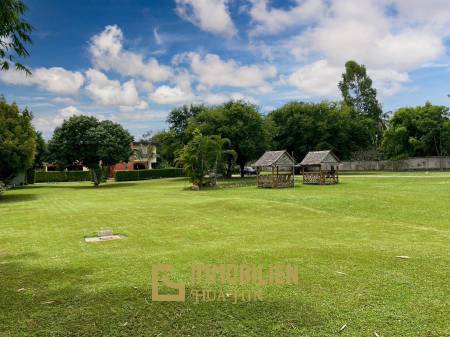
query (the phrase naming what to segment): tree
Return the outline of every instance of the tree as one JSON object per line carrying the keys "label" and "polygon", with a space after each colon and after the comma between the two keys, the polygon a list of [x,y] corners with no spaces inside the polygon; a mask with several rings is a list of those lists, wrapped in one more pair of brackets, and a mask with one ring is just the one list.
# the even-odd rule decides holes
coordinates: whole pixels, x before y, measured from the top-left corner
{"label": "tree", "polygon": [[31,43],[30,33],[32,32],[33,27],[22,18],[27,9],[27,7],[22,0],[2,0],[0,3],[0,69],[5,71],[10,68],[10,64],[14,64],[16,69],[31,74],[28,68],[18,62],[18,57],[21,58],[28,57],[29,53],[24,45]]}
{"label": "tree", "polygon": [[[266,150],[269,137],[263,118],[259,113],[255,105],[241,100],[239,101],[231,101],[210,109],[206,109],[195,117],[190,119],[191,129],[199,128],[203,134],[217,134],[230,140],[230,147],[237,155],[236,161],[240,168],[241,176],[244,176],[244,166],[250,161],[256,159]],[[227,159],[227,177],[231,177],[234,159],[231,155]]]}
{"label": "tree", "polygon": [[175,159],[175,153],[183,147],[183,145],[179,137],[177,137],[174,131],[168,130],[170,131],[162,131],[155,133],[152,137],[152,141],[157,147],[157,152],[159,159],[161,167],[171,166],[176,166]]}
{"label": "tree", "polygon": [[386,117],[383,113],[381,105],[377,99],[377,93],[376,89],[372,87],[372,81],[368,75],[364,65],[360,65],[354,61],[348,61],[345,65],[345,73],[342,74],[342,80],[339,82],[338,86],[341,91],[345,104],[353,110],[357,114],[369,117],[373,120],[373,126],[372,143],[375,148],[378,148],[379,142],[381,139],[382,133],[385,128],[385,119]]}
{"label": "tree", "polygon": [[36,149],[33,164],[33,168],[38,168],[42,167],[47,160],[48,155],[48,151],[47,144],[44,139],[41,132],[37,131],[36,134]]}
{"label": "tree", "polygon": [[32,115],[26,110],[20,111],[16,104],[8,104],[3,97],[0,97],[0,182],[8,183],[9,180],[13,178],[19,173],[24,172],[32,166],[36,145],[36,133],[31,123]]}
{"label": "tree", "polygon": [[78,161],[91,170],[94,186],[98,186],[102,179],[102,165],[111,165],[123,161],[127,161],[132,153],[131,146],[133,138],[121,125],[108,121],[103,121],[99,122],[95,117],[83,116],[74,116],[63,122],[62,126],[55,129],[53,136],[49,143],[49,151],[53,159],[59,164],[64,167],[68,167],[74,162]]}
{"label": "tree", "polygon": [[185,133],[186,129],[188,125],[190,119],[196,116],[200,113],[208,109],[205,105],[192,105],[188,106],[184,104],[182,107],[176,108],[171,111],[168,116],[167,121],[169,125],[169,130],[175,133],[176,136],[179,137],[182,144],[186,144],[189,140],[190,136]]}
{"label": "tree", "polygon": [[206,175],[214,173],[214,180],[216,177],[215,173],[217,170],[217,166],[223,163],[223,157],[226,155],[235,155],[234,151],[230,150],[223,150],[223,147],[230,141],[217,135],[205,136],[198,129],[193,132],[193,139],[179,151],[176,161],[182,166],[185,172],[190,179],[194,186],[198,186],[198,188],[202,188],[205,184]]}
{"label": "tree", "polygon": [[289,153],[293,152],[296,158],[302,158],[310,151],[332,149],[342,159],[349,159],[352,153],[366,148],[370,143],[370,119],[364,116],[355,116],[347,106],[337,103],[327,102],[315,103],[291,102],[269,113],[266,123],[269,125],[273,137],[272,142],[275,149],[286,149]]}
{"label": "tree", "polygon": [[431,105],[428,101],[424,106],[399,108],[389,122],[389,128],[385,131],[382,146],[383,150],[387,156],[392,159],[397,159],[403,157],[426,156],[443,156],[450,153],[450,117],[448,107]]}

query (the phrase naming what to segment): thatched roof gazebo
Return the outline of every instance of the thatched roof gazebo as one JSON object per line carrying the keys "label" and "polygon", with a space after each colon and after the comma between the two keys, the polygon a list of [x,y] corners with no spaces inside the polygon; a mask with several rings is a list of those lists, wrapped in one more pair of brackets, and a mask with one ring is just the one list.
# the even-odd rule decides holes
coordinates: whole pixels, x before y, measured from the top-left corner
{"label": "thatched roof gazebo", "polygon": [[279,151],[266,151],[252,166],[256,167],[257,173],[257,187],[274,188],[294,187],[294,169],[295,161],[291,155],[285,150]]}
{"label": "thatched roof gazebo", "polygon": [[298,166],[302,167],[303,179],[303,184],[318,184],[322,185],[327,184],[337,184],[339,181],[339,165],[341,162],[337,156],[330,150],[324,151],[313,151],[309,152]]}

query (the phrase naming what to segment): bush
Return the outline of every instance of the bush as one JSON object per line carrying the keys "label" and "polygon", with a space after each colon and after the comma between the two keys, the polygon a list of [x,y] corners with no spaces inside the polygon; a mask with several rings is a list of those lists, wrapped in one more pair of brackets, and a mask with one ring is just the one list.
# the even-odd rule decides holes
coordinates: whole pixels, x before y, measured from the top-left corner
{"label": "bush", "polygon": [[115,171],[115,181],[133,181],[140,180],[155,179],[177,177],[184,177],[183,170],[179,168],[168,168],[164,169],[139,170],[129,171]]}
{"label": "bush", "polygon": [[45,172],[37,171],[35,173],[35,177],[34,181],[37,183],[44,182],[65,182],[86,181],[91,181],[91,173],[88,171],[53,171]]}

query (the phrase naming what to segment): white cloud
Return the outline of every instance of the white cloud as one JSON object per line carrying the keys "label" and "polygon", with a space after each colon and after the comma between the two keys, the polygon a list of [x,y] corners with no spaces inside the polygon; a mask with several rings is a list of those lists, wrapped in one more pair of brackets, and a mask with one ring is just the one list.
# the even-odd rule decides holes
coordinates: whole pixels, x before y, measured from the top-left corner
{"label": "white cloud", "polygon": [[60,67],[47,68],[41,67],[40,68],[32,69],[32,75],[28,76],[23,72],[12,70],[3,72],[0,80],[6,83],[16,85],[36,85],[42,89],[54,93],[72,95],[78,93],[84,82],[84,76],[79,72],[70,71]]}
{"label": "white cloud", "polygon": [[188,60],[193,74],[202,87],[228,86],[231,87],[246,88],[256,90],[262,93],[266,93],[271,90],[271,86],[267,81],[277,76],[277,69],[271,65],[240,65],[234,59],[222,60],[219,55],[211,54],[207,54],[203,57],[197,53],[192,52],[184,55],[184,58]]}
{"label": "white cloud", "polygon": [[154,27],[153,32],[154,39],[157,45],[162,45],[163,43],[163,41],[159,33],[158,32],[157,28],[155,28]]}
{"label": "white cloud", "polygon": [[203,103],[207,104],[216,105],[224,103],[231,100],[243,100],[253,104],[257,104],[257,100],[251,96],[245,95],[239,92],[227,93],[216,93],[205,91],[207,92],[202,92],[196,97],[195,102],[198,103]]}
{"label": "white cloud", "polygon": [[295,5],[288,9],[268,8],[268,0],[251,0],[252,4],[249,13],[255,26],[251,29],[251,35],[266,34],[273,34],[278,33],[290,27],[299,26],[303,26],[317,20],[324,12],[326,8],[323,0],[296,0]]}
{"label": "white cloud", "polygon": [[74,104],[75,102],[76,101],[72,98],[68,97],[58,97],[60,96],[53,98],[51,101],[55,103]]}
{"label": "white cloud", "polygon": [[443,30],[444,34],[449,34],[450,28],[449,24],[450,20],[450,6],[448,0],[429,0],[425,1],[421,0],[391,0],[391,2],[395,7],[398,12],[397,17],[398,20],[405,23],[424,26],[429,28]]}
{"label": "white cloud", "polygon": [[340,79],[340,76],[342,72],[342,68],[336,67],[331,65],[325,60],[320,60],[304,66],[295,71],[288,77],[283,79],[282,82],[286,84],[291,85],[297,88],[306,95],[314,97],[336,97],[338,94],[338,90],[337,85]]}
{"label": "white cloud", "polygon": [[92,37],[89,49],[93,62],[98,69],[105,70],[112,70],[124,76],[133,76],[145,78],[147,81],[155,82],[167,80],[171,75],[171,71],[169,67],[159,64],[155,58],[150,58],[145,62],[143,55],[136,53],[124,50],[123,45],[123,34],[121,30],[117,25],[106,26],[104,30],[99,34]]}
{"label": "white cloud", "polygon": [[62,124],[64,120],[66,120],[73,116],[77,115],[81,115],[83,113],[79,109],[72,105],[71,105],[57,111],[56,115],[45,117],[40,117],[33,119],[33,123],[36,128],[37,129],[44,132],[50,132],[54,130],[54,129]]}
{"label": "white cloud", "polygon": [[130,107],[137,106],[142,103],[135,85],[134,80],[130,80],[122,84],[117,80],[109,80],[106,75],[99,71],[94,69],[90,69],[85,73],[88,80],[88,84],[86,87],[88,94],[99,104],[107,106],[128,106]]}
{"label": "white cloud", "polygon": [[150,98],[154,101],[159,104],[179,104],[191,102],[194,97],[192,93],[188,92],[185,92],[180,88],[178,86],[172,87],[165,85],[158,87],[155,91],[150,94]]}
{"label": "white cloud", "polygon": [[[334,92],[336,81],[328,85],[325,80],[335,78],[338,70],[343,71],[345,62],[352,59],[366,66],[380,92],[385,95],[392,95],[399,91],[405,83],[409,82],[408,72],[438,60],[445,54],[444,36],[450,35],[450,31],[444,33],[444,26],[449,27],[450,10],[447,1],[434,0],[430,2],[395,0],[360,0],[357,7],[352,0],[334,0],[329,2],[328,9],[316,22],[296,36],[289,39],[284,48],[305,65],[295,71],[289,76],[287,82],[302,90],[308,95],[321,96]],[[317,71],[319,78],[314,78],[312,71]],[[427,19],[431,14],[436,12],[437,17]],[[443,12],[437,13],[440,8]]]}
{"label": "white cloud", "polygon": [[181,18],[190,22],[204,31],[222,35],[229,37],[236,35],[237,30],[233,23],[228,10],[228,0],[176,0],[176,12]]}

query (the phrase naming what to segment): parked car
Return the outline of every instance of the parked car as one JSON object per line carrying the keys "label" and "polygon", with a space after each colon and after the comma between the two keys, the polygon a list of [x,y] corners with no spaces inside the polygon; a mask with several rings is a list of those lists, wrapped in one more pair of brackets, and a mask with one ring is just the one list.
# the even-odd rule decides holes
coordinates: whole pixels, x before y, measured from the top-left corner
{"label": "parked car", "polygon": [[255,168],[251,167],[244,167],[244,175],[256,175],[257,173]]}

